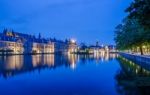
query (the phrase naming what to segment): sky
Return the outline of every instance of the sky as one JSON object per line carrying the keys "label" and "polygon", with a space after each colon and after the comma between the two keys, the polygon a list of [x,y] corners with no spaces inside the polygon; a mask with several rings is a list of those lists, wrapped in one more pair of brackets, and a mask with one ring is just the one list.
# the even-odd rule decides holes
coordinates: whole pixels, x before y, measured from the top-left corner
{"label": "sky", "polygon": [[88,44],[93,44],[97,41],[98,41],[102,44],[114,44],[114,30],[116,26],[120,23],[121,23],[122,19],[127,15],[124,11],[129,5],[130,4],[132,0],[0,0],[0,30],[1,32],[4,28],[8,28],[12,29],[17,32],[25,33],[35,35],[37,36],[40,32],[43,37],[48,37],[60,39],[62,40],[67,38],[71,38],[76,39],[79,43],[84,42]]}

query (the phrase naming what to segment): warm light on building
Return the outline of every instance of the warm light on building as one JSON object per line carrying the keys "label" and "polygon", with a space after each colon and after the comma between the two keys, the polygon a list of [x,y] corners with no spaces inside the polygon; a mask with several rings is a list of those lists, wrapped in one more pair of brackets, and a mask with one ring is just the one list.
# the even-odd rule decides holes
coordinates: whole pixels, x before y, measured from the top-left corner
{"label": "warm light on building", "polygon": [[74,44],[76,43],[76,40],[75,39],[71,39],[70,42]]}
{"label": "warm light on building", "polygon": [[78,47],[76,43],[76,40],[75,39],[71,39],[68,44],[68,55],[69,53],[73,53],[77,52]]}

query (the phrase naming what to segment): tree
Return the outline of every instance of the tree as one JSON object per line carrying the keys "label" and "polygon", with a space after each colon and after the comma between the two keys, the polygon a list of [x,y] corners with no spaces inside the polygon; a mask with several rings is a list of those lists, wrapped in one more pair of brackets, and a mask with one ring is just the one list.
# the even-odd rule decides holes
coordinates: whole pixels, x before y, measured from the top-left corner
{"label": "tree", "polygon": [[149,46],[150,40],[150,17],[149,19],[150,15],[150,0],[133,0],[135,1],[131,3],[131,5],[125,10],[130,14],[123,20],[122,24],[120,24],[116,27],[115,32],[115,38],[116,44],[118,49],[132,49],[134,46],[135,48],[139,47],[141,54],[141,55],[145,54],[143,52],[143,45]]}
{"label": "tree", "polygon": [[132,2],[130,6],[126,9],[127,10],[125,11],[129,13],[128,17],[131,19],[137,19],[140,24],[144,26],[143,27],[150,29],[150,0],[134,0],[134,2]]}
{"label": "tree", "polygon": [[117,46],[119,49],[130,49],[134,47],[139,47],[140,49],[141,54],[143,55],[142,47],[145,41],[145,37],[146,33],[145,35],[144,30],[137,21],[138,20],[133,19],[129,19],[128,18],[124,19],[123,23],[118,25],[116,28],[115,33],[116,34],[115,39]]}

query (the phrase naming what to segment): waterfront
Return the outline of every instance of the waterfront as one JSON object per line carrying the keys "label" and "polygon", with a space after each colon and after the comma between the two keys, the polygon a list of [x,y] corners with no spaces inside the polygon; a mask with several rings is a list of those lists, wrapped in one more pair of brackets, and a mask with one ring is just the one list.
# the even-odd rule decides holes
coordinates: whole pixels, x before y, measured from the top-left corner
{"label": "waterfront", "polygon": [[25,1],[17,0],[0,0],[0,10],[1,14],[0,18],[1,22],[0,27],[0,95],[150,95],[150,17],[150,0],[109,0],[111,1],[103,0],[23,0]]}
{"label": "waterfront", "polygon": [[[116,60],[114,59],[115,55],[111,55],[111,59],[109,56],[102,57],[82,56],[69,55],[71,56],[62,56],[54,57],[54,55],[44,55],[44,56],[41,61],[41,55],[35,55],[31,56],[27,56],[23,58],[22,57],[24,56],[17,56],[1,57],[1,65],[0,74],[1,72],[0,82],[1,86],[0,87],[0,94],[5,95],[9,95],[10,93],[14,95],[39,95],[43,94],[48,95],[80,95],[87,94],[85,95],[98,94],[115,93],[115,81],[113,76],[116,72],[118,65],[116,64]],[[23,62],[23,59],[25,59],[25,62]],[[41,63],[45,60],[45,63]],[[104,75],[102,74],[107,73]],[[110,92],[107,91],[109,90]]]}
{"label": "waterfront", "polygon": [[[0,59],[0,94],[3,95],[11,95],[9,94],[16,95],[131,95],[127,93],[126,89],[122,89],[127,85],[122,84],[122,81],[120,84],[120,81],[127,79],[125,78],[121,79],[123,75],[123,78],[125,73],[121,73],[121,72],[134,71],[131,74],[135,73],[135,75],[138,75],[136,67],[137,68],[139,68],[139,66],[133,65],[127,65],[127,62],[118,61],[121,57],[117,58],[118,55],[114,54],[96,55],[63,55],[65,56],[49,54],[47,55],[21,55],[5,56],[1,56]],[[145,75],[149,76],[150,75],[149,71],[143,69],[141,74],[145,76]],[[133,88],[132,93],[137,91],[139,90]],[[138,69],[139,73],[141,69]],[[129,86],[127,87],[131,87],[133,86]]]}

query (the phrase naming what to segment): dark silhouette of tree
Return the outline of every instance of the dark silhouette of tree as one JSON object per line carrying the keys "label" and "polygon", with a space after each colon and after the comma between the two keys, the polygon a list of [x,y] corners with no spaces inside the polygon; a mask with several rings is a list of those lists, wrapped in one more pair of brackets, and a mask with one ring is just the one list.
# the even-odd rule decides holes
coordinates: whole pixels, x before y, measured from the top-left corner
{"label": "dark silhouette of tree", "polygon": [[131,4],[126,10],[129,14],[122,22],[122,23],[117,26],[115,30],[115,38],[116,44],[118,49],[125,50],[129,49],[132,50],[136,50],[138,49],[141,53],[142,56],[144,54],[143,47],[143,46],[147,46],[145,47],[149,48],[150,40],[150,9],[150,0],[134,0]]}
{"label": "dark silhouette of tree", "polygon": [[126,9],[126,13],[127,11],[129,13],[128,17],[132,19],[137,19],[139,23],[145,27],[146,28],[150,29],[150,0],[134,0],[134,2],[132,2],[130,6]]}

